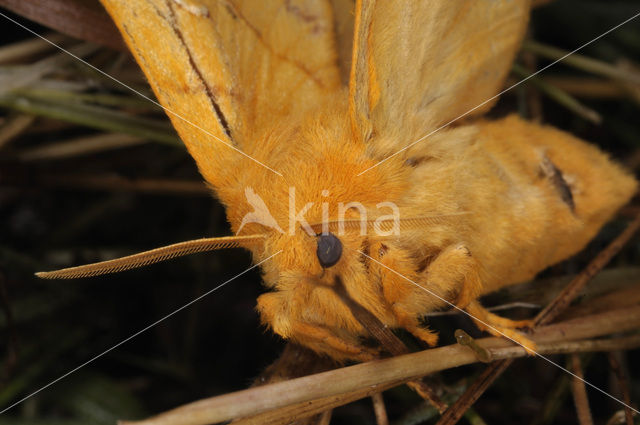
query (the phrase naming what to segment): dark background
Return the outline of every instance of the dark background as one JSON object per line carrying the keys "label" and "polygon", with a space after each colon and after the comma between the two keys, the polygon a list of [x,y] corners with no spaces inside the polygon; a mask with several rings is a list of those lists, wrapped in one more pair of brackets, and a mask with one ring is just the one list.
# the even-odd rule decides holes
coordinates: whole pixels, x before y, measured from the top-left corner
{"label": "dark background", "polygon": [[[188,193],[165,189],[153,192],[129,189],[117,181],[106,187],[91,187],[89,176],[115,176],[133,181],[201,181],[193,162],[181,145],[151,143],[62,159],[24,160],[18,155],[37,146],[97,133],[85,126],[38,117],[20,136],[0,148],[0,290],[3,311],[0,315],[0,407],[12,404],[251,266],[250,255],[238,249],[195,255],[140,269],[98,278],[47,282],[34,277],[33,272],[105,259],[184,240],[230,234],[222,206],[206,192]],[[255,309],[255,299],[263,290],[259,271],[254,269],[1,415],[0,424],[111,424],[118,418],[141,418],[197,399],[246,388],[259,373],[277,357],[285,343],[261,326]],[[529,100],[539,95],[543,121],[595,143],[637,171],[640,142],[639,95],[578,99],[602,116],[602,124],[593,124],[526,84],[505,95],[490,114],[497,117],[516,111],[527,117],[534,115]],[[566,384],[566,374],[538,358],[518,360],[477,403],[476,412],[488,423],[539,423],[551,389]],[[534,11],[530,32],[532,39],[570,51],[640,11],[638,2],[558,0]],[[611,64],[621,59],[640,62],[640,20],[635,20],[580,52]],[[572,260],[544,272],[545,277],[577,272],[625,226],[629,213],[609,224],[585,251]],[[82,66],[68,62],[53,78],[91,82],[90,93],[108,93],[134,97],[94,74],[81,70]],[[334,424],[370,424],[375,422],[369,399],[336,409]],[[385,392],[389,415],[395,421],[420,404],[419,398],[404,387]],[[589,356],[585,378],[610,392],[611,372],[605,355]],[[604,423],[622,406],[590,389],[590,401],[596,423]],[[570,391],[560,391],[560,407],[550,421],[556,423],[577,423]],[[457,326],[473,331],[473,326],[460,316],[433,319],[430,324],[446,338]],[[638,264],[640,245],[636,237],[608,267],[619,268]],[[445,372],[440,379],[454,388],[483,369],[478,365]],[[627,352],[622,360],[631,375],[632,401],[640,395],[637,352]],[[0,17],[3,46],[33,36]],[[559,63],[541,75],[542,80],[550,76],[587,77],[591,74]],[[105,49],[92,57],[99,66],[121,56]],[[15,116],[16,111],[7,107],[0,109],[0,125]],[[9,13],[39,34],[48,29]],[[149,110],[145,115],[166,123],[161,112]],[[26,62],[0,65],[3,69],[31,64]],[[540,58],[530,66],[540,68],[549,62]],[[144,87],[139,75],[129,80]],[[122,69],[135,69],[125,59]],[[564,365],[565,359],[556,355],[553,360]]]}

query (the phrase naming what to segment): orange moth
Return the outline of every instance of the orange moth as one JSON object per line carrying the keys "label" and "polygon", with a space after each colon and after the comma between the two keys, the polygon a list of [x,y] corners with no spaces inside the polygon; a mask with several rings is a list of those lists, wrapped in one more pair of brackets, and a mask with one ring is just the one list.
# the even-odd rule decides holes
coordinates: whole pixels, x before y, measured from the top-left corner
{"label": "orange moth", "polygon": [[366,331],[335,291],[338,284],[355,301],[391,328],[403,328],[432,346],[437,343],[437,332],[418,323],[421,315],[453,304],[471,314],[482,328],[528,343],[515,329],[523,324],[492,315],[481,306],[477,298],[496,289],[532,278],[537,272],[578,252],[636,191],[636,181],[598,149],[562,131],[528,122],[513,116],[490,122],[480,116],[494,104],[526,28],[530,4],[523,0],[384,1],[294,0],[102,0],[204,177],[224,205],[235,236],[192,241],[112,261],[39,274],[43,277],[77,277],[121,270],[188,253],[234,246],[246,246],[261,265],[269,292],[259,297],[256,305],[263,320],[276,334],[338,359],[365,359],[377,355],[360,344]]}

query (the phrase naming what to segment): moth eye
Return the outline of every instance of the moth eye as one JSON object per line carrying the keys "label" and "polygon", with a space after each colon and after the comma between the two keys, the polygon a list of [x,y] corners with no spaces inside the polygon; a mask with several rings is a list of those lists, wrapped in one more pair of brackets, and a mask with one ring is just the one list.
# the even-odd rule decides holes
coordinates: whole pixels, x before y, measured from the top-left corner
{"label": "moth eye", "polygon": [[331,233],[319,235],[317,245],[317,256],[320,263],[323,268],[327,268],[336,264],[340,259],[342,252],[342,244],[336,236]]}

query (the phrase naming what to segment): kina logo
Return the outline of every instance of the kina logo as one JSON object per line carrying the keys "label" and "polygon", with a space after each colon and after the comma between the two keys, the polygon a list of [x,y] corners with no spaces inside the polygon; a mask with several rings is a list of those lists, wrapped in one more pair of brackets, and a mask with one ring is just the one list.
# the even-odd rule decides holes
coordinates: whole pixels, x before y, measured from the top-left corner
{"label": "kina logo", "polygon": [[245,188],[245,195],[248,203],[254,210],[244,215],[236,234],[237,236],[245,225],[251,223],[257,223],[267,227],[272,228],[284,234],[284,232],[271,214],[263,199],[250,187]]}

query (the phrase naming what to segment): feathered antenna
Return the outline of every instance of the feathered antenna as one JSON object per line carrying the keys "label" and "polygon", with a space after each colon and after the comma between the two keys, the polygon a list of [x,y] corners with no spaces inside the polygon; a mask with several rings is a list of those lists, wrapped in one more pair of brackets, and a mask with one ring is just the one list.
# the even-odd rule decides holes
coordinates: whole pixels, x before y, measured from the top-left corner
{"label": "feathered antenna", "polygon": [[[354,219],[344,219],[332,220],[325,223],[326,228],[329,232],[336,233],[343,230],[346,231],[359,230],[363,224],[367,230],[371,224],[377,230],[386,231],[390,230],[395,224],[395,218],[383,219],[377,219],[361,220],[359,217]],[[403,218],[398,218],[397,221],[401,228],[413,228],[421,226],[425,226],[439,224],[447,222],[459,216],[470,214],[469,212],[461,212],[457,213],[445,214],[439,215],[419,216]],[[316,223],[310,226],[313,231],[318,234],[323,231],[323,223]]]}
{"label": "feathered antenna", "polygon": [[153,264],[170,259],[191,254],[229,248],[245,247],[264,241],[264,235],[234,236],[197,239],[174,244],[115,259],[52,271],[35,273],[37,277],[45,279],[67,279],[89,277],[118,272]]}

